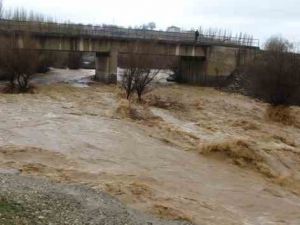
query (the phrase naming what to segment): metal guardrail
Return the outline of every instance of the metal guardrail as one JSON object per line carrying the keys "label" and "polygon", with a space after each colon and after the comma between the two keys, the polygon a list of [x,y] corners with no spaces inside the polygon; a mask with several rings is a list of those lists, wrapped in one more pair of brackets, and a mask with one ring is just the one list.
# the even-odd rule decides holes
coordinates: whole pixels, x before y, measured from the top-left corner
{"label": "metal guardrail", "polygon": [[[174,42],[195,43],[195,36],[194,32],[172,32],[160,31],[137,29],[131,29],[116,27],[97,26],[76,24],[42,22],[6,20],[2,19],[0,21],[0,30],[8,32],[20,32],[24,31],[29,32],[56,35],[86,36],[97,37],[106,37],[120,39],[132,39],[155,40],[160,40]],[[254,47],[259,47],[259,39],[243,38],[238,38],[226,36],[206,35],[200,35],[197,42],[197,43],[201,44],[218,45],[222,45]]]}

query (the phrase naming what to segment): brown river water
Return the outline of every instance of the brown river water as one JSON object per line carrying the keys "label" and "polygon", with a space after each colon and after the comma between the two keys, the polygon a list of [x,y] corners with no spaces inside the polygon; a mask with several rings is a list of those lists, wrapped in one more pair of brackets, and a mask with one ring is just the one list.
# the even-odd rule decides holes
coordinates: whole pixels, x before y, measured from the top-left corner
{"label": "brown river water", "polygon": [[[94,71],[84,70],[76,71],[55,69],[42,79],[37,76],[33,81],[37,87],[36,94],[0,95],[0,170],[17,169],[24,175],[42,176],[61,182],[79,183],[108,192],[133,208],[165,218],[174,219],[184,219],[199,225],[205,224],[281,225],[285,224],[300,225],[300,131],[297,120],[293,125],[284,125],[269,120],[265,115],[268,105],[240,95],[224,93],[213,89],[207,88],[172,85],[160,85],[145,97],[146,103],[141,105],[134,102],[130,105],[123,99],[119,87],[92,83],[89,87],[82,79],[91,76]],[[293,114],[299,115],[300,109],[293,106]],[[128,113],[129,107],[132,112]]]}

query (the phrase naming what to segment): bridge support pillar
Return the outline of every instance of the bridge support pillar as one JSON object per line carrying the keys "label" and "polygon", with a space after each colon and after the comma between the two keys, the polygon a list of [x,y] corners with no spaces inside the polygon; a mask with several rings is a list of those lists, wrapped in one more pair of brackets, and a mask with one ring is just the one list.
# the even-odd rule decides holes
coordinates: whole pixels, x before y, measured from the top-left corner
{"label": "bridge support pillar", "polygon": [[118,55],[117,51],[112,51],[110,52],[100,52],[96,53],[96,80],[108,84],[116,84],[117,82],[117,71],[118,59]]}

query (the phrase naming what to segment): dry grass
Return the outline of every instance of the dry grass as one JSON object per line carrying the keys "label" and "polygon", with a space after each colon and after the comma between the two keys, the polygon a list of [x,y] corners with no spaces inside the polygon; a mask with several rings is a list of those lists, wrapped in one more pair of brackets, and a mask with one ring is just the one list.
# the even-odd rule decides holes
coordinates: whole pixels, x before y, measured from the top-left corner
{"label": "dry grass", "polygon": [[110,180],[109,182],[104,184],[104,190],[112,195],[117,197],[123,201],[123,202],[130,203],[137,203],[142,202],[153,199],[154,198],[154,194],[152,188],[145,184],[138,181],[134,181],[134,182],[123,180],[124,181],[118,180]]}
{"label": "dry grass", "polygon": [[130,184],[128,188],[130,192],[134,195],[139,198],[148,198],[148,199],[152,198],[153,194],[152,191],[148,185],[142,183],[136,182],[134,182]]}
{"label": "dry grass", "polygon": [[0,93],[7,94],[17,94],[21,93],[30,94],[35,94],[37,91],[37,87],[36,87],[33,85],[29,85],[25,92],[24,91],[20,91],[20,90],[17,86],[13,86],[9,84],[7,84],[0,88]]}
{"label": "dry grass", "polygon": [[184,104],[180,102],[175,98],[167,97],[163,97],[155,95],[148,95],[145,100],[147,105],[149,106],[153,106],[159,108],[171,110],[170,109],[180,110],[184,110],[186,108]]}
{"label": "dry grass", "polygon": [[176,220],[183,221],[192,222],[191,218],[190,218],[180,211],[171,207],[170,207],[166,205],[161,204],[157,204],[153,206],[152,210],[151,210],[153,214],[158,215],[160,218],[172,220]]}
{"label": "dry grass", "polygon": [[148,108],[141,105],[137,105],[127,100],[123,99],[122,99],[118,102],[118,106],[116,110],[116,117],[119,118],[128,118],[134,120],[150,120],[157,119],[148,109]]}

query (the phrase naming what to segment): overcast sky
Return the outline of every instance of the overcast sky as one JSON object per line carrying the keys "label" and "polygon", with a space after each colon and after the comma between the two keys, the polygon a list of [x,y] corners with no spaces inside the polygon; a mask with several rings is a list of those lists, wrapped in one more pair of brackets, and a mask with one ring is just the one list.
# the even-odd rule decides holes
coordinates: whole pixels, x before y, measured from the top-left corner
{"label": "overcast sky", "polygon": [[43,13],[61,20],[68,20],[76,22],[98,24],[106,23],[127,26],[132,26],[154,21],[159,29],[164,29],[169,26],[174,25],[187,29],[192,28],[205,27],[222,28],[230,30],[233,32],[245,32],[259,38],[262,42],[268,37],[274,35],[281,35],[289,39],[294,42],[300,42],[300,4],[299,0],[146,0],[148,1],[140,0],[3,0],[5,8],[9,8],[18,7]]}

